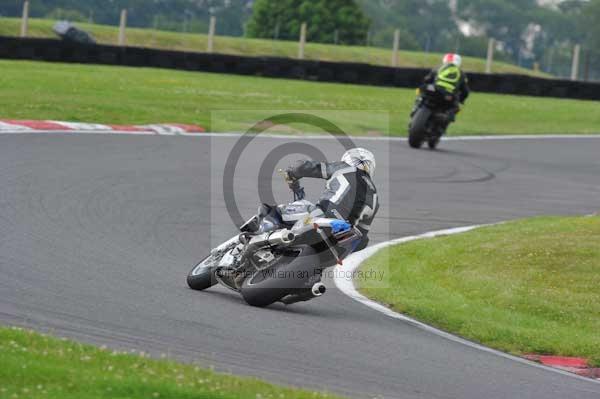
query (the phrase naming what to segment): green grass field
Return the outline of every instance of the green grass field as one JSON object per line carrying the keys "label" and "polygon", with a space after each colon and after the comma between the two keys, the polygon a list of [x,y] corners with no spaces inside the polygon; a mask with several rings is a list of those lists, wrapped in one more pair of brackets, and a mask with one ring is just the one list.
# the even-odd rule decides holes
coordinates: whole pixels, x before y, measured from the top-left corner
{"label": "green grass field", "polygon": [[445,330],[498,349],[517,354],[537,353],[588,357],[596,366],[600,364],[600,216],[590,217],[543,217],[517,221],[479,229],[463,234],[415,241],[385,249],[366,261],[363,266],[383,271],[390,270],[388,277],[381,282],[362,280],[357,281],[359,289],[368,296],[398,311]]}
{"label": "green grass field", "polygon": [[89,399],[103,398],[154,399],[207,399],[211,398],[236,399],[246,398],[250,399],[287,398],[307,399],[334,397],[328,394],[275,386],[252,378],[244,378],[218,373],[191,365],[184,365],[168,360],[154,360],[145,355],[119,352],[63,340],[16,328],[0,328],[0,398]]}
{"label": "green grass field", "polygon": [[[161,31],[146,29],[128,28],[127,33],[127,44],[133,46],[169,49],[198,52],[206,52],[207,44],[207,35]],[[214,50],[219,53],[240,55],[261,56],[265,55],[296,58],[298,51],[298,44],[294,42],[217,36],[214,42]],[[391,65],[391,50],[372,47],[350,46],[342,46],[308,43],[305,50],[305,58],[312,59],[334,61],[345,61],[367,63],[379,65]],[[442,55],[434,53],[423,53],[411,51],[402,51],[400,55],[400,66],[432,68],[440,63]],[[112,26],[77,23],[79,27],[93,34],[98,42],[104,44],[117,44],[118,28]],[[36,19],[30,19],[29,37],[57,37],[52,31],[52,27],[55,21]],[[0,35],[9,36],[17,36],[20,31],[20,19],[14,18],[0,18]],[[549,76],[506,63],[496,62],[493,69],[496,73],[510,73],[529,74],[541,76]],[[464,66],[467,71],[483,72],[485,68],[485,61],[479,58],[465,57]]]}
{"label": "green grass field", "polygon": [[[325,83],[143,68],[133,68],[17,61],[0,61],[0,118],[25,119],[46,119],[106,123],[159,123],[172,122],[201,124],[215,131],[244,130],[260,116],[277,113],[277,110],[362,111],[367,112],[340,112],[338,117],[329,115],[334,123],[338,123],[351,134],[360,134],[404,136],[415,95],[414,90]],[[579,133],[600,133],[600,102],[512,96],[474,93],[455,124],[449,130],[450,135]],[[211,112],[228,110],[227,117],[223,122],[210,127]],[[381,112],[389,113],[389,123],[381,117]]]}

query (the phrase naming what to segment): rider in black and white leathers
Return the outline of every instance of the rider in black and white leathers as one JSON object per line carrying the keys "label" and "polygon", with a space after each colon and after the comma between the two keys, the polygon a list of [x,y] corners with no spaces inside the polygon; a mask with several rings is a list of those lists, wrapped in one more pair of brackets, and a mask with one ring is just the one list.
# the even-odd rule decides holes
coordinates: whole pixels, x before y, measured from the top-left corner
{"label": "rider in black and white leathers", "polygon": [[[376,166],[374,155],[368,150],[361,148],[353,148],[345,153],[340,162],[320,162],[309,160],[302,160],[285,170],[285,179],[295,195],[296,201],[292,203],[275,207],[264,204],[259,208],[258,214],[247,222],[240,228],[242,232],[259,233],[272,230],[279,226],[261,223],[268,215],[272,216],[269,220],[277,220],[289,226],[306,217],[324,217],[343,220],[358,228],[364,236],[355,248],[355,252],[364,249],[368,243],[368,235],[371,225],[379,207],[376,188],[371,178],[375,170]],[[304,200],[304,190],[298,182],[303,178],[318,178],[327,180],[325,189],[316,204]]]}
{"label": "rider in black and white leathers", "polygon": [[[368,243],[368,233],[372,222],[379,207],[376,188],[368,173],[344,162],[319,162],[307,160],[299,161],[293,166],[287,169],[287,175],[294,181],[304,178],[319,178],[327,180],[325,189],[316,204],[316,211],[321,211],[326,217],[344,220],[357,227],[363,234],[363,239],[356,249],[358,251],[365,248]],[[285,218],[287,206],[282,209],[282,214]]]}

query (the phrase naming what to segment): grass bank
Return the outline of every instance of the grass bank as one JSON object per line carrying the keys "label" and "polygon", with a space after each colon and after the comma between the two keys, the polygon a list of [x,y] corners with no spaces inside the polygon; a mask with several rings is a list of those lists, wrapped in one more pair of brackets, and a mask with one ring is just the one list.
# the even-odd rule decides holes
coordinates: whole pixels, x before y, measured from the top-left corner
{"label": "grass bank", "polygon": [[0,398],[56,399],[139,398],[205,399],[212,398],[234,399],[245,398],[295,398],[299,399],[332,398],[327,394],[274,386],[256,379],[236,377],[217,373],[190,365],[185,365],[166,360],[153,360],[142,354],[135,355],[98,348],[15,328],[0,328]]}
{"label": "grass bank", "polygon": [[[351,134],[392,135],[406,135],[409,114],[415,97],[414,90],[325,83],[155,69],[48,63],[23,61],[0,61],[0,118],[27,119],[43,119],[107,123],[150,123],[173,122],[201,124],[215,131],[244,130],[259,117],[282,110],[313,110],[330,111],[347,110],[366,111],[365,113],[351,112],[340,113],[338,117],[327,115]],[[450,127],[449,135],[581,133],[600,133],[600,102],[527,97],[474,93],[457,122]],[[210,127],[211,111],[228,110],[227,117],[218,124]],[[379,117],[379,111],[389,114],[389,120]]]}
{"label": "grass bank", "polygon": [[[151,29],[127,28],[127,44],[133,46],[197,52],[207,51],[207,35],[201,34],[160,31]],[[297,42],[217,36],[214,42],[215,52],[226,54],[256,56],[273,56],[293,58],[297,57],[298,47]],[[333,61],[342,61],[368,63],[378,65],[391,65],[391,49],[359,46],[342,46],[308,43],[305,50],[305,57],[309,59]],[[426,53],[411,51],[401,51],[400,56],[400,67],[413,67],[432,68],[440,63],[442,55],[435,53]],[[76,23],[77,26],[91,33],[99,43],[116,45],[118,38],[118,27],[83,23]],[[55,21],[40,19],[30,19],[29,37],[56,38],[52,30]],[[20,33],[20,18],[0,18],[0,35],[16,36]],[[547,75],[502,62],[495,62],[493,72],[527,74],[541,76]],[[485,60],[471,57],[465,57],[464,66],[467,71],[483,72],[485,68]]]}
{"label": "grass bank", "polygon": [[366,295],[398,311],[445,330],[498,349],[516,354],[533,353],[588,357],[596,366],[600,364],[600,222],[600,217],[543,217],[517,221],[479,229],[464,234],[420,240],[385,249],[366,262],[365,266],[379,270],[389,270],[388,278],[381,283],[363,280],[357,281],[359,289]]}

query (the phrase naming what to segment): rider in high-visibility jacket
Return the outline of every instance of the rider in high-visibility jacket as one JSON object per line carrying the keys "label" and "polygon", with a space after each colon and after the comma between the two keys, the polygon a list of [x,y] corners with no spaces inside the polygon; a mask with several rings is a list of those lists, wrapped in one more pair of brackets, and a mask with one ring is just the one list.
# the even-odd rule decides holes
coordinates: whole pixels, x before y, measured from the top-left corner
{"label": "rider in high-visibility jacket", "polygon": [[460,110],[460,104],[464,104],[469,95],[470,91],[466,74],[461,69],[462,57],[457,54],[446,54],[443,59],[443,65],[438,69],[433,70],[424,78],[424,84],[434,84],[437,89],[445,92],[453,96],[453,100],[449,105],[448,109],[449,117],[449,122],[454,121],[456,113]]}

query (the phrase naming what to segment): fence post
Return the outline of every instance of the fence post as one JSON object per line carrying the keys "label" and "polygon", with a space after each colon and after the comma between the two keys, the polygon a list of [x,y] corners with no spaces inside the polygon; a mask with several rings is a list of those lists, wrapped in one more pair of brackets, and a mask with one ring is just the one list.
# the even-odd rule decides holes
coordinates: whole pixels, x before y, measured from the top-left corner
{"label": "fence post", "polygon": [[485,71],[486,74],[490,74],[492,71],[492,67],[494,52],[495,44],[495,40],[494,38],[490,38],[488,44],[487,55]]}
{"label": "fence post", "polygon": [[399,54],[400,34],[400,30],[396,29],[394,33],[393,51],[392,58],[392,66],[394,67],[398,67],[399,63]]}
{"label": "fence post", "polygon": [[585,53],[584,64],[584,69],[583,80],[587,82],[589,79],[590,64],[591,54],[591,50],[588,49],[588,50],[583,53]]}
{"label": "fence post", "polygon": [[274,40],[278,40],[279,39],[280,31],[280,25],[281,25],[279,20],[278,20],[275,27],[274,34]]}
{"label": "fence post", "polygon": [[298,59],[302,60],[303,58],[304,60],[305,47],[306,41],[307,25],[306,23],[302,23],[301,27],[298,54]]}
{"label": "fence post", "polygon": [[214,39],[216,28],[216,19],[215,15],[210,17],[209,29],[207,47],[207,52],[211,54],[214,50]]}
{"label": "fence post", "polygon": [[119,30],[118,45],[121,46],[125,46],[126,44],[126,33],[127,15],[127,11],[128,10],[124,9],[121,11],[120,18],[120,25]]}
{"label": "fence post", "polygon": [[576,44],[574,48],[573,55],[572,63],[571,76],[571,80],[574,81],[578,79],[580,53],[581,48],[579,44]]}
{"label": "fence post", "polygon": [[20,37],[24,38],[27,37],[28,33],[29,7],[29,2],[30,1],[26,0],[23,5],[22,17],[21,26]]}

